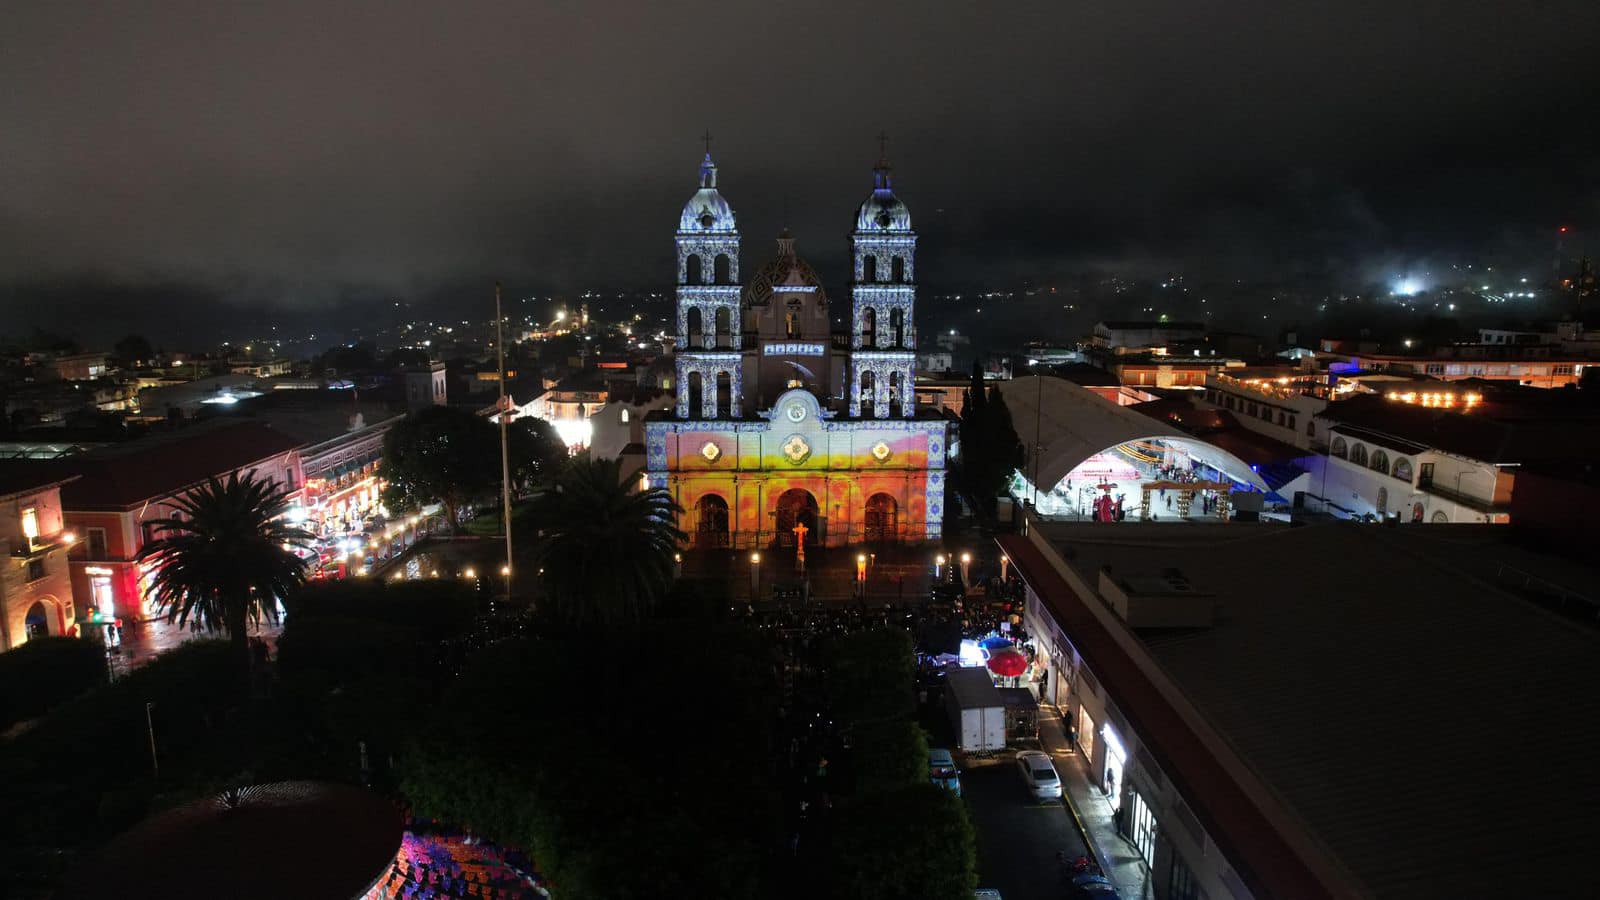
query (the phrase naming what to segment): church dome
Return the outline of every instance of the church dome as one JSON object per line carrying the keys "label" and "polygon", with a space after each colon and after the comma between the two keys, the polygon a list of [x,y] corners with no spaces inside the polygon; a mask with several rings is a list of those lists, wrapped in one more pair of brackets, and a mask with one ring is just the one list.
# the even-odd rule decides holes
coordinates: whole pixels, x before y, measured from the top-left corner
{"label": "church dome", "polygon": [[874,170],[874,189],[858,209],[855,231],[866,233],[907,233],[911,231],[911,221],[909,211],[892,190],[891,170],[886,161],[880,161]]}
{"label": "church dome", "polygon": [[817,293],[823,304],[827,302],[822,290],[820,277],[809,263],[795,254],[793,237],[785,230],[778,239],[779,251],[778,255],[761,266],[747,281],[742,300],[745,307],[765,305],[775,291],[788,288]]}
{"label": "church dome", "polygon": [[732,234],[737,230],[734,212],[716,187],[716,167],[708,152],[700,167],[700,187],[685,205],[681,213],[679,231],[683,233],[722,234]]}

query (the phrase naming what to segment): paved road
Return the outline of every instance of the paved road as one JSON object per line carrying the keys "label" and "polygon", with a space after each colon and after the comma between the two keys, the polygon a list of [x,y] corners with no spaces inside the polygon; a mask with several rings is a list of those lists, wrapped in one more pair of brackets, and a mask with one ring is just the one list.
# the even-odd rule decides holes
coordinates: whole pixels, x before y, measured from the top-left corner
{"label": "paved road", "polygon": [[1023,787],[1009,753],[997,764],[972,766],[962,771],[962,786],[978,833],[980,887],[998,889],[1006,900],[1057,900],[1061,897],[1056,852],[1063,851],[1069,859],[1088,853],[1068,810],[1061,800],[1034,800]]}

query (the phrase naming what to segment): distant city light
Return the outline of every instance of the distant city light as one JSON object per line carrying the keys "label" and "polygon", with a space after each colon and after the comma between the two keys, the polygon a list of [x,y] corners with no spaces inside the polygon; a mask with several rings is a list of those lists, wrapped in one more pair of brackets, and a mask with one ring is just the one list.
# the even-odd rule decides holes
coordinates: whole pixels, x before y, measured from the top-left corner
{"label": "distant city light", "polygon": [[1419,293],[1424,289],[1421,283],[1418,279],[1412,278],[1404,278],[1396,282],[1391,291],[1396,295],[1401,296],[1412,296]]}

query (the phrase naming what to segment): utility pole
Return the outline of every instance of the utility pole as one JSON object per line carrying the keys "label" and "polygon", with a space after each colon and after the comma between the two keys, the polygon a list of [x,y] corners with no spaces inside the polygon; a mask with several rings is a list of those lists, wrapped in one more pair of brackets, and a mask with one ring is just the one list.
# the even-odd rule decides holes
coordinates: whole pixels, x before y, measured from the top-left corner
{"label": "utility pole", "polygon": [[506,560],[502,572],[505,577],[506,598],[509,602],[512,591],[512,555],[511,489],[508,446],[509,406],[507,402],[503,328],[503,319],[501,309],[501,284],[497,281],[494,288],[499,397],[498,405],[500,412],[499,418],[502,472],[502,520],[505,537],[505,550]]}
{"label": "utility pole", "polygon": [[153,719],[152,712],[154,704],[150,700],[145,703],[147,722],[147,731],[149,739],[153,770],[154,775],[159,779],[159,766],[156,743],[153,728]]}

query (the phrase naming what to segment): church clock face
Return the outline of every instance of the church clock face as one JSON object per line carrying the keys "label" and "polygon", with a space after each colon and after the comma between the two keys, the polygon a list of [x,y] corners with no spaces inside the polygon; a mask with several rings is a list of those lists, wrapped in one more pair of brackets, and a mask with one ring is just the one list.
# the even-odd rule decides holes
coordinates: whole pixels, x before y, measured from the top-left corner
{"label": "church clock face", "polygon": [[806,411],[802,404],[796,403],[787,404],[785,415],[792,423],[801,423],[806,417]]}

